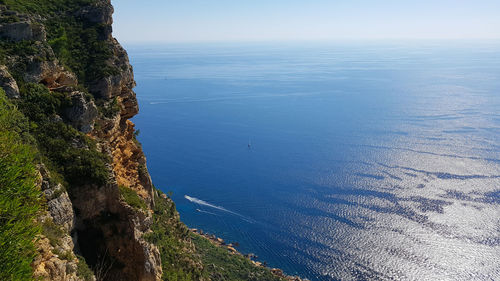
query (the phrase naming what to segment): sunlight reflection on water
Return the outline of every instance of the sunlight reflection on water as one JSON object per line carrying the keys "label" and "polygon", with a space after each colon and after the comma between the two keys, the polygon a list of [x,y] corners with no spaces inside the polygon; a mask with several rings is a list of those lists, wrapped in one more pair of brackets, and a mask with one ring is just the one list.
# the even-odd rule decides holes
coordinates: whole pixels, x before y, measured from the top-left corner
{"label": "sunlight reflection on water", "polygon": [[[500,48],[487,45],[464,48],[445,46],[331,46],[286,48],[257,46],[129,47],[136,74],[141,112],[135,119],[155,184],[165,191],[171,190],[182,218],[187,224],[216,234],[230,241],[239,241],[243,252],[253,252],[271,265],[314,280],[380,280],[500,280],[500,94]],[[213,209],[211,204],[252,219],[250,224],[236,216]],[[185,195],[199,198],[210,205],[200,205],[185,199]],[[246,148],[250,138],[252,149]]]}

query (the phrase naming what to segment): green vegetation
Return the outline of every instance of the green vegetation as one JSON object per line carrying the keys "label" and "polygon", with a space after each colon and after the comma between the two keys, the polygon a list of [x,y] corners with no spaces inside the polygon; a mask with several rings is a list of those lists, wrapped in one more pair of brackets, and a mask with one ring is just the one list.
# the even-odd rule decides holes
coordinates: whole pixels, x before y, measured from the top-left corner
{"label": "green vegetation", "polygon": [[[175,280],[179,281],[196,280],[226,280],[236,281],[240,280],[263,281],[280,281],[281,279],[271,274],[270,270],[266,268],[257,267],[249,260],[242,256],[229,253],[227,249],[212,244],[208,239],[196,234],[192,234],[186,226],[180,221],[174,204],[170,199],[155,195],[155,205],[154,210],[152,232],[145,235],[146,240],[158,246],[161,255],[163,274],[163,280]],[[161,195],[161,191],[157,190],[157,193]],[[195,247],[192,247],[191,241],[194,243]]]}
{"label": "green vegetation", "polygon": [[61,244],[61,237],[65,234],[63,230],[50,219],[46,219],[42,224],[42,234],[49,239],[50,244],[54,247],[62,245]]}
{"label": "green vegetation", "polygon": [[18,17],[15,15],[7,15],[9,16],[4,16],[0,18],[0,23],[14,23],[20,21],[19,17]]}
{"label": "green vegetation", "polygon": [[81,277],[82,278],[86,281],[90,281],[94,279],[93,278],[94,275],[92,271],[87,264],[85,260],[82,256],[78,255],[76,255],[79,261],[78,263],[77,270],[77,276]]}
{"label": "green vegetation", "polygon": [[[20,86],[23,98],[19,104],[20,109],[31,120],[30,132],[37,140],[42,160],[59,182],[71,185],[79,185],[91,183],[101,185],[107,182],[109,173],[105,164],[110,161],[101,153],[96,150],[96,145],[93,141],[70,126],[65,124],[56,116],[63,116],[62,110],[71,105],[71,101],[62,93],[50,93],[45,86],[33,84],[26,84],[23,80],[23,75],[27,69],[27,57],[33,57],[37,60],[54,60],[46,56],[51,52],[45,51],[49,46],[45,43],[27,41],[17,42],[10,42],[3,40],[0,43],[0,63],[5,63],[7,57],[18,57],[17,61],[8,67],[10,71]],[[59,60],[79,76],[80,81],[89,82],[115,72],[105,62],[112,56],[110,43],[99,36],[102,32],[102,26],[81,21],[74,16],[83,6],[95,2],[95,0],[42,0],[38,1],[24,0],[0,0],[0,3],[7,5],[9,9],[24,13],[42,15],[50,44]],[[117,106],[117,102],[113,102],[109,107],[110,114],[115,113]],[[8,21],[14,21],[14,17]]]}
{"label": "green vegetation", "polygon": [[21,93],[23,97],[19,104],[20,109],[32,121],[30,131],[37,141],[39,149],[42,153],[44,162],[53,171],[62,175],[67,183],[71,185],[95,184],[102,185],[106,183],[108,179],[108,169],[105,164],[110,161],[104,154],[97,151],[95,142],[69,125],[58,119],[57,116],[66,107],[70,105],[70,100],[62,93],[51,93],[45,86],[37,84],[26,84],[21,89]]}
{"label": "green vegetation", "polygon": [[108,42],[99,38],[101,29],[105,27],[99,25],[87,26],[84,23],[76,21],[73,17],[68,17],[63,20],[59,18],[55,18],[48,22],[48,32],[49,42],[55,53],[62,63],[77,74],[79,80],[87,84],[99,78],[119,74],[118,70],[108,65],[107,61],[112,55],[111,48]]}
{"label": "green vegetation", "polygon": [[59,11],[75,10],[83,5],[88,4],[94,2],[94,0],[40,0],[36,1],[30,0],[0,0],[0,4],[6,4],[9,8],[13,10],[25,13],[37,14],[49,16],[56,16]]}
{"label": "green vegetation", "polygon": [[116,116],[120,111],[120,107],[118,103],[118,101],[116,97],[114,97],[112,101],[108,102],[102,99],[97,101],[97,105],[100,113],[103,117],[108,118],[112,118]]}
{"label": "green vegetation", "polygon": [[127,204],[137,209],[143,210],[147,210],[147,207],[145,202],[138,195],[135,191],[127,187],[123,186],[119,186],[120,195],[121,195]]}
{"label": "green vegetation", "polygon": [[[145,235],[146,240],[158,246],[161,255],[163,274],[162,279],[167,281],[181,281],[200,280],[201,276],[201,263],[188,244],[189,238],[189,229],[180,221],[174,204],[170,199],[166,199],[159,196],[155,195],[155,202],[153,218],[153,224],[151,228],[152,232]],[[157,193],[162,193],[158,189]]]}
{"label": "green vegetation", "polygon": [[75,256],[73,252],[74,251],[68,250],[63,252],[59,251],[57,248],[53,250],[53,253],[57,255],[60,259],[70,261],[74,260]]}
{"label": "green vegetation", "polygon": [[[12,75],[15,79],[17,81],[18,85],[22,85],[24,83],[24,79],[23,75],[27,72],[28,68],[28,57],[33,58],[33,61],[39,61],[39,62],[47,60],[54,59],[47,50],[49,46],[45,43],[30,41],[12,42],[4,40],[0,40],[0,64],[4,64],[9,65],[9,70]],[[6,58],[17,58],[13,64]]]}
{"label": "green vegetation", "polygon": [[[119,70],[109,65],[107,62],[113,56],[111,43],[101,37],[107,27],[101,24],[92,23],[81,20],[74,16],[81,11],[82,6],[97,2],[94,0],[40,0],[36,1],[28,0],[0,0],[0,3],[6,4],[9,9],[23,13],[42,15],[45,18],[44,25],[46,29],[48,42],[57,57],[63,65],[77,74],[79,81],[87,85],[99,78],[111,75],[119,74]],[[2,55],[0,51],[0,64],[2,59]],[[16,45],[20,43],[10,43]],[[14,53],[21,54],[14,51]]]}
{"label": "green vegetation", "polygon": [[[39,56],[39,51],[35,43],[31,41],[12,42],[4,40],[0,40],[0,64],[6,64],[6,58],[10,56],[21,56],[19,57],[34,56],[40,60],[44,60],[45,58]],[[26,70],[18,64],[15,70],[19,71]]]}
{"label": "green vegetation", "polygon": [[28,119],[22,114],[14,104],[12,104],[6,96],[4,91],[0,87],[0,131],[4,133],[4,134],[9,133],[13,134],[12,139],[15,140],[21,140],[28,144],[33,144],[34,140],[29,133],[30,127],[30,123]]}
{"label": "green vegetation", "polygon": [[202,262],[205,265],[203,275],[208,277],[213,280],[249,281],[281,281],[279,277],[273,275],[268,268],[257,267],[248,259],[240,255],[229,253],[227,249],[215,245],[205,238],[197,234],[191,234],[191,238],[196,247],[197,252],[201,255]]}
{"label": "green vegetation", "polygon": [[36,225],[35,221],[41,209],[42,200],[40,196],[40,192],[35,183],[37,178],[33,158],[36,153],[33,147],[22,142],[22,136],[26,134],[26,126],[27,122],[20,112],[6,99],[4,91],[0,89],[0,280],[31,280],[32,270],[30,266],[35,254],[34,242],[36,235],[40,233],[40,228]]}

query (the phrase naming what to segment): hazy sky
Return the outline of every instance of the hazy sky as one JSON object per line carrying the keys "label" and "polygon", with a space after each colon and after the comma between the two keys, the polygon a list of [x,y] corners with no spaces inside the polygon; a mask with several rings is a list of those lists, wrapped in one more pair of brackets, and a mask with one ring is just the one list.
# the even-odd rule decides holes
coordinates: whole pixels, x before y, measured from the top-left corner
{"label": "hazy sky", "polygon": [[500,39],[500,0],[175,0],[113,0],[115,11],[114,36],[124,42],[175,42],[192,41],[303,40],[374,39],[422,39],[493,38]]}

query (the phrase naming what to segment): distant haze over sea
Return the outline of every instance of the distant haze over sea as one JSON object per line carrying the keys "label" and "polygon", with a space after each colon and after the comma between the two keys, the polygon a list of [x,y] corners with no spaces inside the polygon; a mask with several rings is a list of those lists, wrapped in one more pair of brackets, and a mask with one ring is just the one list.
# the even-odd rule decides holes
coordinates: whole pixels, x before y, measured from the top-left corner
{"label": "distant haze over sea", "polygon": [[347,42],[317,44],[295,43],[133,45],[127,46],[138,84],[136,89],[141,111],[135,119],[155,186],[166,192],[171,191],[183,221],[188,225],[239,243],[241,252],[255,254],[270,266],[313,280],[393,280],[499,280],[500,273],[500,44],[496,42],[449,41],[441,42],[410,41],[405,43]]}

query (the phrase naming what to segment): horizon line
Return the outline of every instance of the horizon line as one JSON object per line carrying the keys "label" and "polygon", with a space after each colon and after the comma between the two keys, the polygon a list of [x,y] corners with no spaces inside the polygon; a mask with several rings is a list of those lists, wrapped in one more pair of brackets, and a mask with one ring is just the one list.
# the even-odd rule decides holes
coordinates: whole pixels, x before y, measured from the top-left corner
{"label": "horizon line", "polygon": [[354,42],[409,42],[458,42],[456,41],[465,42],[493,42],[497,41],[500,42],[500,37],[496,38],[350,38],[328,39],[245,39],[233,40],[229,39],[199,40],[131,40],[121,39],[115,35],[114,37],[124,44],[196,44],[200,44],[235,43],[331,43]]}

